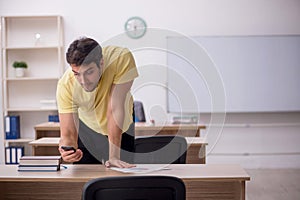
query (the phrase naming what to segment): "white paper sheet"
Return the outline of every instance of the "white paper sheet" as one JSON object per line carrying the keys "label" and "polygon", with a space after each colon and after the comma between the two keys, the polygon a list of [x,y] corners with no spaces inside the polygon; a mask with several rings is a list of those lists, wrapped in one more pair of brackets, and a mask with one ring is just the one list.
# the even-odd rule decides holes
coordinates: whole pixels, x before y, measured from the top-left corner
{"label": "white paper sheet", "polygon": [[154,171],[165,170],[170,170],[169,164],[143,164],[141,165],[136,165],[135,167],[129,168],[121,168],[113,167],[109,168],[112,170],[117,171],[124,173],[149,173]]}

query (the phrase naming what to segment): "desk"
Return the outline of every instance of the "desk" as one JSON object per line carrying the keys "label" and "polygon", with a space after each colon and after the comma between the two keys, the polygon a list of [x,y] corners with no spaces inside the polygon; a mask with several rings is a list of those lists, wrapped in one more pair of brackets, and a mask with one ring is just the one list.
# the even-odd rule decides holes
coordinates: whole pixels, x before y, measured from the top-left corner
{"label": "desk", "polygon": [[186,158],[186,163],[189,164],[205,164],[206,162],[206,145],[208,144],[206,140],[204,138],[200,137],[185,137],[187,141],[188,147]]}
{"label": "desk", "polygon": [[56,122],[47,122],[45,123],[39,124],[35,126],[34,125],[35,133],[35,139],[38,139],[44,137],[60,137],[60,124]]}
{"label": "desk", "polygon": [[[135,135],[138,136],[160,135],[178,135],[191,137],[200,136],[200,130],[206,129],[206,125],[192,124],[167,124],[161,125],[163,124],[150,125],[152,124],[137,122],[139,123],[135,123]],[[35,139],[38,139],[42,137],[59,137],[60,135],[60,128],[59,123],[51,122],[47,122],[45,123],[39,124],[34,127],[35,131]]]}
{"label": "desk", "polygon": [[[67,168],[57,172],[17,172],[17,166],[0,165],[0,199],[56,199],[71,200],[81,199],[82,187],[88,180],[101,177],[114,176],[136,176],[142,174],[126,174],[119,172],[113,171],[101,165],[68,165]],[[209,199],[213,200],[245,200],[245,183],[250,180],[250,176],[238,165],[218,165],[208,164],[204,165],[198,164],[181,165],[175,164],[169,166],[171,170],[160,170],[145,174],[143,175],[162,175],[175,176],[181,178],[184,182],[186,186],[186,192],[187,200]],[[142,166],[147,168],[147,165]]]}
{"label": "desk", "polygon": [[[186,137],[187,143],[188,143],[187,158],[186,163],[189,164],[205,164],[206,162],[206,147],[207,143],[204,138],[198,137]],[[59,137],[44,137],[33,141],[28,144],[32,146],[32,149],[33,155],[37,156],[44,155],[59,155],[58,149],[59,141]]]}
{"label": "desk", "polygon": [[178,135],[188,137],[199,137],[200,135],[200,130],[206,128],[206,126],[198,124],[157,124],[153,125],[146,123],[137,122],[136,124],[135,122],[135,135],[138,136],[162,135]]}
{"label": "desk", "polygon": [[43,137],[36,140],[29,142],[29,146],[30,144],[32,147],[32,154],[35,156],[51,156],[60,155],[59,150],[58,152],[59,140],[61,138],[57,137]]}

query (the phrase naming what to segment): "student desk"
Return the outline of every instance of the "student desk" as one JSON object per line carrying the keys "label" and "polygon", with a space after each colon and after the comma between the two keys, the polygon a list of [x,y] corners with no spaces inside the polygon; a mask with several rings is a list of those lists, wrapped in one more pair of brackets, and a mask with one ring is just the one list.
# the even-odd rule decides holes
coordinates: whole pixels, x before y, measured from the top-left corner
{"label": "student desk", "polygon": [[30,144],[32,147],[32,154],[35,156],[49,156],[60,155],[59,150],[58,152],[59,140],[61,138],[57,137],[43,137],[36,140],[29,142],[29,146]]}
{"label": "student desk", "polygon": [[[170,124],[172,123],[164,124],[160,124],[152,125],[148,123],[137,122],[136,124],[135,122],[135,135],[138,136],[162,135],[178,135],[192,137],[196,137],[200,136],[200,130],[206,129],[206,125],[194,124]],[[38,139],[42,137],[59,137],[60,135],[60,128],[59,123],[51,122],[47,122],[45,123],[39,124],[34,127],[35,131],[35,139]]]}
{"label": "student desk", "polygon": [[39,124],[35,126],[34,125],[35,133],[35,139],[38,139],[44,137],[60,137],[60,124],[56,122],[46,122],[44,123]]}
{"label": "student desk", "polygon": [[[204,138],[198,137],[186,137],[186,138],[188,145],[187,156],[186,163],[191,164],[205,164],[206,162],[206,147],[207,143]],[[59,137],[44,137],[33,141],[29,143],[32,147],[32,149],[33,155],[37,156],[42,155],[59,155],[58,149],[59,141]]]}
{"label": "student desk", "polygon": [[206,127],[205,125],[195,124],[173,124],[169,123],[163,124],[156,124],[152,125],[148,123],[136,122],[135,125],[135,135],[138,136],[160,135],[178,135],[188,137],[199,137],[200,135],[200,131],[201,129],[205,129]]}
{"label": "student desk", "polygon": [[[18,172],[16,165],[0,165],[0,199],[55,199],[72,200],[81,199],[82,187],[88,180],[100,177],[117,176],[160,175],[166,175],[179,177],[183,180],[186,186],[186,199],[191,200],[207,199],[216,200],[245,200],[245,183],[250,180],[250,176],[239,165],[191,164],[174,164],[169,166],[170,170],[161,170],[155,171],[145,174],[129,174],[113,171],[101,165],[67,165],[67,169],[63,169],[57,172]],[[148,165],[142,165],[144,168]]]}

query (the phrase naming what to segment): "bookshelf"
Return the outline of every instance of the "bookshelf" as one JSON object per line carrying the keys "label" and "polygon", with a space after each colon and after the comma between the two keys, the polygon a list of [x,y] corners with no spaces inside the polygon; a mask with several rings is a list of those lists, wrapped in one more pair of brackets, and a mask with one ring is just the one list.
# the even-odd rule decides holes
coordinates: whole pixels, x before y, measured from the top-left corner
{"label": "bookshelf", "polygon": [[[57,114],[57,108],[55,103],[56,85],[64,70],[63,53],[63,36],[64,34],[62,16],[5,16],[1,17],[1,54],[2,60],[1,64],[2,94],[2,114],[1,118],[7,115],[20,115],[20,139],[10,140],[6,141],[5,136],[5,124],[1,125],[1,133],[5,146],[18,143],[27,143],[35,138],[35,133],[34,126],[48,120],[48,115]],[[16,77],[15,70],[12,66],[14,61],[25,61],[28,66],[24,77]]]}

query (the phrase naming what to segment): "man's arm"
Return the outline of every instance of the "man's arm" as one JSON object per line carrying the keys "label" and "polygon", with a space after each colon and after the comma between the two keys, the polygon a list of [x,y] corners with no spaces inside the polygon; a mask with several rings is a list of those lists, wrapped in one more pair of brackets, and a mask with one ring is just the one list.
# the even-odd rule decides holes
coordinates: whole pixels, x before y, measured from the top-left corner
{"label": "man's arm", "polygon": [[122,134],[122,130],[124,119],[125,113],[124,115],[125,109],[125,103],[128,92],[129,92],[132,85],[133,81],[132,81],[121,84],[113,84],[111,89],[110,96],[110,100],[108,106],[107,114],[108,120],[108,128],[109,150],[109,159],[106,163],[106,166],[111,167],[109,166],[124,167],[131,167],[136,166],[125,162],[124,162],[120,160],[120,153]]}
{"label": "man's arm", "polygon": [[[71,113],[66,113],[62,114],[59,114],[60,124],[60,133],[59,152],[60,152],[62,157],[65,162],[74,162],[78,161],[82,158],[83,154],[81,150],[77,148],[78,132],[78,118],[77,114]],[[60,147],[63,146],[71,146],[78,150],[76,150],[74,154],[72,150],[70,151],[65,151]]]}

